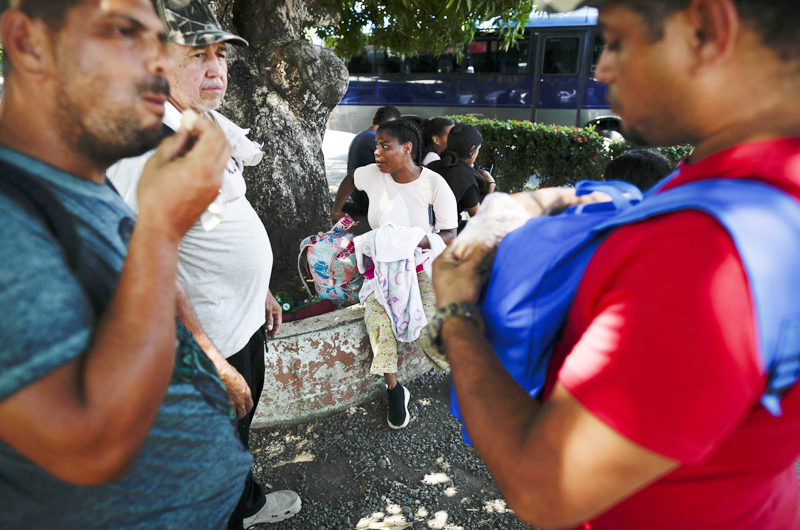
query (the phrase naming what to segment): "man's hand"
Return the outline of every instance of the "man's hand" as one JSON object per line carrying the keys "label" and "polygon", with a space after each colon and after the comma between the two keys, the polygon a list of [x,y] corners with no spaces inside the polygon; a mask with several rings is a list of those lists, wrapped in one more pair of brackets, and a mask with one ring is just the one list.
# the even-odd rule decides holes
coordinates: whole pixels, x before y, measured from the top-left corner
{"label": "man's hand", "polygon": [[336,222],[342,219],[346,214],[341,210],[333,209],[332,211],[332,215]]}
{"label": "man's hand", "polygon": [[274,339],[277,335],[282,323],[282,316],[283,312],[282,308],[271,292],[269,290],[266,301],[266,322],[267,336]]}
{"label": "man's hand", "polygon": [[239,372],[229,363],[212,342],[203,329],[192,306],[181,285],[176,280],[175,284],[176,292],[176,314],[193,336],[196,342],[213,363],[225,386],[233,409],[238,420],[244,417],[253,407],[251,392],[246,382]]}
{"label": "man's hand", "polygon": [[242,375],[226,361],[223,358],[222,362],[215,363],[218,372],[222,381],[226,388],[231,405],[236,415],[236,419],[241,419],[252,409],[254,405],[250,389]]}
{"label": "man's hand", "polygon": [[209,121],[200,118],[191,133],[182,129],[164,141],[145,166],[138,188],[139,213],[137,223],[146,224],[162,231],[178,241],[218,195],[224,169],[230,158],[231,148],[223,133]]}
{"label": "man's hand", "polygon": [[451,303],[465,302],[476,303],[478,299],[485,276],[485,272],[490,269],[493,257],[494,247],[481,242],[476,242],[465,249],[464,253],[459,255],[459,250],[451,245],[433,262],[433,276],[432,280],[436,297],[437,307],[441,308]]}

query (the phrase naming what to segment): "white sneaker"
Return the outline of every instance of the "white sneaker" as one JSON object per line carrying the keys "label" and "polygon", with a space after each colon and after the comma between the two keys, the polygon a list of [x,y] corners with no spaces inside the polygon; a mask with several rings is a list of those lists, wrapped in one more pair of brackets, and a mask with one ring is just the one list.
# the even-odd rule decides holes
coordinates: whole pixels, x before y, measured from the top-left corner
{"label": "white sneaker", "polygon": [[244,519],[244,528],[247,529],[257,524],[264,523],[276,523],[292,517],[300,511],[302,503],[300,498],[294,491],[288,490],[282,490],[266,494],[266,503],[259,512],[252,516]]}

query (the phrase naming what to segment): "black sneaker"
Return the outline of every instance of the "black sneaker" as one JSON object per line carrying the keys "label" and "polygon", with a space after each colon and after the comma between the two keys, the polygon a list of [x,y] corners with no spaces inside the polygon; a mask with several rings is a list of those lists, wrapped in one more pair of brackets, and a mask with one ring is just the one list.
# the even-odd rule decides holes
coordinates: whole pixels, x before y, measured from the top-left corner
{"label": "black sneaker", "polygon": [[410,392],[404,387],[398,383],[394,388],[387,390],[389,404],[387,418],[387,422],[390,428],[395,429],[400,429],[406,427],[410,420],[410,415],[408,411],[408,405],[410,398]]}

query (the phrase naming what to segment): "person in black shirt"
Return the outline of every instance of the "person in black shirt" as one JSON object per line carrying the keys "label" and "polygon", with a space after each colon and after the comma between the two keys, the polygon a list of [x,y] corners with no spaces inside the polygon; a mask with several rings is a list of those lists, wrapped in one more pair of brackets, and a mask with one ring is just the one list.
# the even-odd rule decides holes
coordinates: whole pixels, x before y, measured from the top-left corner
{"label": "person in black shirt", "polygon": [[[440,174],[448,184],[456,197],[459,216],[464,212],[474,217],[480,203],[487,194],[494,192],[495,188],[495,181],[489,172],[474,168],[474,163],[479,154],[482,142],[482,134],[474,127],[468,124],[458,123],[450,131],[447,141],[447,149],[441,153],[441,159],[428,164],[428,168]],[[461,218],[459,222],[459,233],[463,228],[467,221]]]}

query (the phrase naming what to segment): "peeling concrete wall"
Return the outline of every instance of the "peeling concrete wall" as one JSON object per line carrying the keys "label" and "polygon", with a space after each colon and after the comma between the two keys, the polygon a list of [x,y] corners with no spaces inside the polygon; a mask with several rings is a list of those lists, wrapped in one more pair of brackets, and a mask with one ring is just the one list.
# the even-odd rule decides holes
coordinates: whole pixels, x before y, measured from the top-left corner
{"label": "peeling concrete wall", "polygon": [[[353,306],[322,316],[284,324],[278,337],[267,342],[265,387],[253,421],[253,427],[261,428],[273,425],[299,422],[340,411],[373,398],[385,391],[382,378],[368,373],[372,356],[363,317],[363,307]],[[400,343],[399,380],[407,382],[431,369],[430,363],[415,344]]]}

